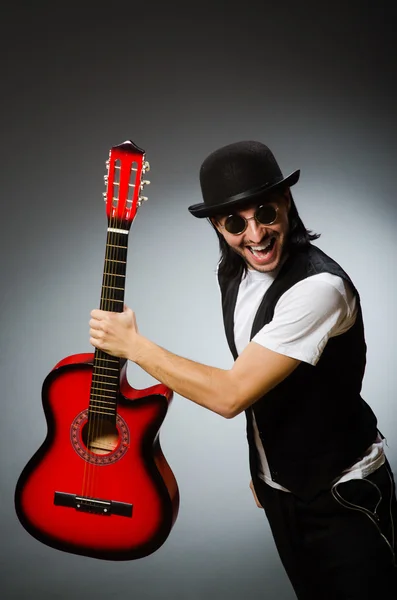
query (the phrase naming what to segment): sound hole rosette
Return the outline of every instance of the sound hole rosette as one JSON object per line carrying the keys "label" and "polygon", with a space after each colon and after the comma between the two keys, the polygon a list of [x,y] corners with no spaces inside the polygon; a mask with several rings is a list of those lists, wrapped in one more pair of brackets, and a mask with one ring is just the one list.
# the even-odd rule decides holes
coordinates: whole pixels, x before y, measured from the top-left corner
{"label": "sound hole rosette", "polygon": [[103,466],[113,464],[122,458],[128,450],[130,442],[130,437],[128,428],[126,423],[120,415],[116,415],[116,426],[119,438],[116,448],[112,451],[106,454],[96,454],[88,449],[83,440],[82,430],[88,425],[88,409],[82,411],[76,416],[71,425],[70,432],[70,437],[73,448],[82,459],[91,464]]}

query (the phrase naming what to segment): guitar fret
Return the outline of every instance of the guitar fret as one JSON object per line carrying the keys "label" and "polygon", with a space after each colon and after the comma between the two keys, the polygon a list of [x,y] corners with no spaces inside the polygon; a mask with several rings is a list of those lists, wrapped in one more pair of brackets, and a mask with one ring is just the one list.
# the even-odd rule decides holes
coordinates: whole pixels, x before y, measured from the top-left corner
{"label": "guitar fret", "polygon": [[[97,399],[90,398],[90,404],[93,408],[97,408],[109,410],[114,410],[117,404],[115,401],[111,402],[110,401],[96,400]],[[106,403],[110,406],[106,406],[102,403]],[[93,404],[93,402],[99,404]]]}
{"label": "guitar fret", "polygon": [[124,288],[119,287],[111,286],[102,285],[103,288],[112,289],[124,291]]}
{"label": "guitar fret", "polygon": [[127,246],[122,246],[114,244],[109,244],[108,242],[107,247],[111,247],[118,248],[127,249]]}
{"label": "guitar fret", "polygon": [[94,398],[95,400],[95,397],[108,398],[115,400],[116,399],[111,396],[106,395],[102,394],[94,393],[92,395]]}
{"label": "guitar fret", "polygon": [[117,277],[121,277],[125,278],[126,276],[125,274],[111,273],[104,271],[104,274],[107,275]]}
{"label": "guitar fret", "polygon": [[[100,369],[109,370],[118,371],[118,369],[103,366],[103,367],[98,365],[98,366],[93,367],[96,369]],[[100,376],[102,376],[101,374]]]}
{"label": "guitar fret", "polygon": [[[91,403],[92,402],[103,404],[107,404],[114,405],[114,402],[107,401],[103,400],[95,399],[91,399]],[[108,408],[106,407],[105,407],[103,408]]]}
{"label": "guitar fret", "polygon": [[101,300],[109,301],[113,302],[124,303],[124,301],[123,300],[119,300],[110,298],[101,297]]}
{"label": "guitar fret", "polygon": [[126,264],[126,261],[111,259],[105,258],[105,261],[112,262],[121,263]]}
{"label": "guitar fret", "polygon": [[117,363],[120,361],[113,359],[115,358],[108,357],[110,358],[103,358],[98,356],[97,359],[98,360],[105,360],[111,362]]}
{"label": "guitar fret", "polygon": [[118,379],[118,377],[116,376],[102,374],[95,374],[94,372],[93,377],[93,382],[100,383],[105,383],[107,382],[99,381],[101,382],[95,381],[94,382],[94,377],[97,375],[100,377],[102,377]]}
{"label": "guitar fret", "polygon": [[[115,391],[117,395],[117,390],[107,390],[104,388],[97,388],[93,387],[92,389],[91,387],[92,395],[93,396],[101,396],[101,394],[98,394],[98,392],[108,392],[109,394],[113,394]],[[114,399],[116,397],[114,396],[106,396],[102,394],[103,399],[104,398],[110,398]],[[95,391],[92,390],[97,390]]]}

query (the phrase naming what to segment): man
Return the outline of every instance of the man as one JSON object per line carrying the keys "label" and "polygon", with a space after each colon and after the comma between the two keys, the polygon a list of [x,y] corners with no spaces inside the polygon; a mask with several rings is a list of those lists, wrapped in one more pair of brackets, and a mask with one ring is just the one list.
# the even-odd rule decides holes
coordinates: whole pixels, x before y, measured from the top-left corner
{"label": "man", "polygon": [[205,159],[200,169],[200,183],[204,202],[188,207],[195,218],[209,218],[220,242],[221,258],[218,271],[226,336],[235,361],[230,371],[197,363],[170,353],[142,336],[138,330],[134,313],[128,308],[120,314],[94,310],[90,322],[90,342],[99,349],[133,361],[155,378],[188,399],[227,418],[246,412],[252,489],[258,506],[264,507],[283,564],[299,599],[372,598],[376,595],[385,599],[397,598],[396,551],[397,515],[394,479],[384,452],[383,437],[378,431],[376,417],[360,395],[366,360],[366,350],[359,294],[348,276],[338,264],[310,242],[320,237],[306,230],[298,214],[290,189],[299,179],[299,170],[284,178],[271,149],[258,142],[238,142],[216,150]]}

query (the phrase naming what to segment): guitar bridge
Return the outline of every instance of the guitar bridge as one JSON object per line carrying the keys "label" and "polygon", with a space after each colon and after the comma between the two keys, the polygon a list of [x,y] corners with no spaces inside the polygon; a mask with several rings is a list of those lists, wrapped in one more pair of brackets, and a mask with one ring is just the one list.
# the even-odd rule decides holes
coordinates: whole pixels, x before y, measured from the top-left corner
{"label": "guitar bridge", "polygon": [[106,516],[116,515],[126,517],[132,517],[132,513],[133,505],[128,503],[82,496],[78,496],[74,494],[62,492],[54,492],[54,505],[72,508],[78,511],[83,512]]}

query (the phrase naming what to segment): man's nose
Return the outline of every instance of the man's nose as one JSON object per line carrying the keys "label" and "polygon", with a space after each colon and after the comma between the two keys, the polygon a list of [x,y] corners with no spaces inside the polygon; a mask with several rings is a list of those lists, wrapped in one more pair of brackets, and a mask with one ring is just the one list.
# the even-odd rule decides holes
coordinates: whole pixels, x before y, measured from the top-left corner
{"label": "man's nose", "polygon": [[246,238],[253,242],[258,243],[262,240],[264,233],[263,226],[258,223],[255,218],[250,218],[247,223]]}

